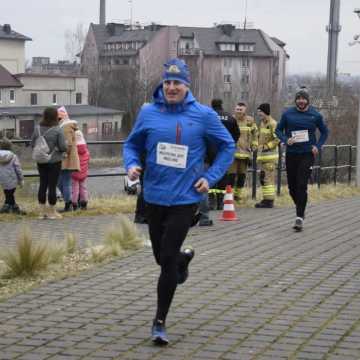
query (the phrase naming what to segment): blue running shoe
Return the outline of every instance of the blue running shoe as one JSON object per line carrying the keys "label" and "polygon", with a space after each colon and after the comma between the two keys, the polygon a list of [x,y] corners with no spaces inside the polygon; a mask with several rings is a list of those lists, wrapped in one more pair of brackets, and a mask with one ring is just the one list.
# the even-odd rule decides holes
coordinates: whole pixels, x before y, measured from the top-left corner
{"label": "blue running shoe", "polygon": [[187,279],[189,274],[188,267],[195,254],[195,252],[193,248],[189,246],[190,247],[185,248],[181,253],[183,254],[184,258],[185,261],[179,264],[178,271],[178,284],[183,284]]}
{"label": "blue running shoe", "polygon": [[168,345],[169,341],[167,335],[164,322],[160,320],[156,320],[153,324],[151,331],[152,340],[154,344],[162,346],[163,345]]}

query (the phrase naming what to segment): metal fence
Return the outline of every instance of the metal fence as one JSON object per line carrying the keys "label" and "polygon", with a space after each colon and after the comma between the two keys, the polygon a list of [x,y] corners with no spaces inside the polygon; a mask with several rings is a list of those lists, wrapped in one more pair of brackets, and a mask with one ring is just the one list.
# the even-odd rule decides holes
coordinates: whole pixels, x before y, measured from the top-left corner
{"label": "metal fence", "polygon": [[[348,145],[324,145],[316,159],[313,168],[312,175],[310,181],[320,187],[322,183],[327,183],[331,182],[335,185],[339,182],[346,182],[350,185],[353,179],[353,173],[356,168],[355,162],[356,146]],[[277,195],[280,195],[282,186],[286,183],[283,174],[285,171],[285,151],[284,147],[279,146],[279,155],[277,169]],[[248,171],[251,176],[252,199],[256,198],[259,171],[257,168],[256,153],[253,153],[252,163]],[[125,140],[109,140],[107,141],[88,141],[87,145],[123,145]],[[95,173],[89,174],[89,177],[99,177],[122,176],[127,174],[123,171],[111,173]],[[21,144],[30,145],[30,140],[11,140],[15,144]],[[38,174],[26,174],[25,177],[38,177]],[[339,177],[340,170],[345,170],[346,174]]]}
{"label": "metal fence", "polygon": [[[353,173],[356,168],[356,165],[354,165],[356,152],[356,146],[348,145],[324,145],[322,149],[319,153],[312,168],[312,172],[310,180],[311,183],[316,183],[319,189],[322,183],[332,183],[335,185],[339,182],[346,182],[350,185],[353,179]],[[284,184],[283,179],[283,174],[286,170],[285,163],[285,147],[279,145],[279,155],[277,167],[277,185],[276,183],[278,197],[281,193],[281,189]],[[255,199],[257,190],[257,179],[260,171],[257,168],[256,153],[253,153],[252,165],[248,172],[252,174],[252,198]],[[339,180],[339,172],[343,169],[346,171],[346,175],[343,174]],[[339,154],[341,150],[343,150],[341,156]]]}

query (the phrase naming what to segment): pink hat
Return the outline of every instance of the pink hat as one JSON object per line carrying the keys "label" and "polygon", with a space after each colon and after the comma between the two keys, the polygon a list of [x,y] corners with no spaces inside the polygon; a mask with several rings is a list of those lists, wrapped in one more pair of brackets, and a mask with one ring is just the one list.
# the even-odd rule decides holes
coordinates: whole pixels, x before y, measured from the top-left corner
{"label": "pink hat", "polygon": [[61,106],[61,107],[57,109],[58,113],[58,117],[62,120],[64,119],[68,119],[69,118],[66,108],[63,106]]}

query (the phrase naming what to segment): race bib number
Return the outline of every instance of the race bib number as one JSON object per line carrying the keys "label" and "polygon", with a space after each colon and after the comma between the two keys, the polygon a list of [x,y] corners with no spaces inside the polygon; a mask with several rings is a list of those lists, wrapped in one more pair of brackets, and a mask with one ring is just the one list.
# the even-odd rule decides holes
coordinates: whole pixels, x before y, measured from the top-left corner
{"label": "race bib number", "polygon": [[157,145],[157,157],[156,162],[158,165],[162,165],[177,168],[182,168],[182,169],[186,168],[188,151],[188,146],[168,143],[159,142]]}
{"label": "race bib number", "polygon": [[296,143],[307,142],[309,141],[309,137],[308,130],[300,130],[298,131],[292,131],[292,136],[294,139]]}

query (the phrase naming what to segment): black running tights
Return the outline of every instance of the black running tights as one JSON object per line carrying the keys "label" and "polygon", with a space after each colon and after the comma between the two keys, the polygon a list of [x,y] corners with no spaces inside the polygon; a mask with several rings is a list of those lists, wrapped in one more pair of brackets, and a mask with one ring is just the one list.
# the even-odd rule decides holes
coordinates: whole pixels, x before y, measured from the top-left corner
{"label": "black running tights", "polygon": [[176,206],[164,206],[146,203],[146,209],[150,238],[155,259],[157,263],[161,268],[160,276],[158,280],[157,291],[157,310],[155,319],[165,321],[177,286],[178,277],[177,272],[179,265],[184,262],[184,258],[180,251],[182,245],[185,239],[197,208],[197,204],[182,205]]}

